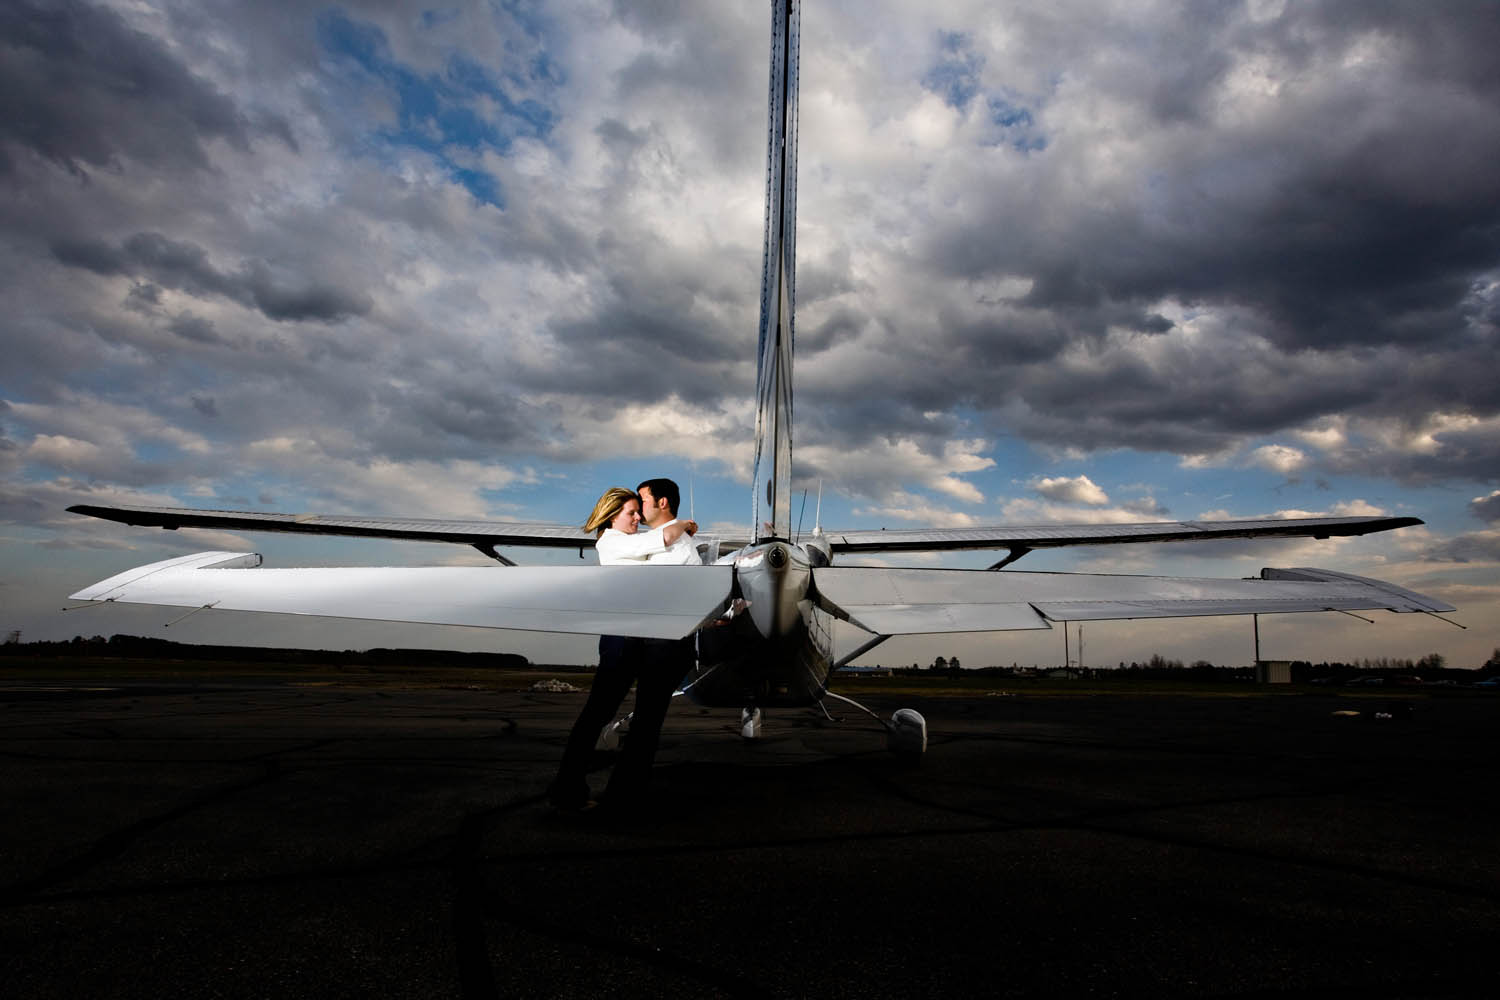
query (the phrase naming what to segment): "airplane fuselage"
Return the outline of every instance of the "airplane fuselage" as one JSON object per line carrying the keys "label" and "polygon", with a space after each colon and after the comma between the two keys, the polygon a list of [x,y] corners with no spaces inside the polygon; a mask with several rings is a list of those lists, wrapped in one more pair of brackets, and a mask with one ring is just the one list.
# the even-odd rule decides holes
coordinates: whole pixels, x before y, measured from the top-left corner
{"label": "airplane fuselage", "polygon": [[812,569],[830,564],[829,543],[819,534],[800,544],[772,538],[736,552],[729,559],[735,571],[735,594],[750,603],[743,613],[698,631],[699,663],[684,684],[685,691],[701,704],[719,707],[769,707],[809,705],[820,700],[828,688],[832,668],[833,617],[816,605],[811,593]]}

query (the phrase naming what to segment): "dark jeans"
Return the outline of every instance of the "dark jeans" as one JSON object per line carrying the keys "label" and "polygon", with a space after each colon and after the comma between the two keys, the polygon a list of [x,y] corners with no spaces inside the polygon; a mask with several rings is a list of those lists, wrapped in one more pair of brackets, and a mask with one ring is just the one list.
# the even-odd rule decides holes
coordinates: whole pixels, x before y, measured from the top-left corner
{"label": "dark jeans", "polygon": [[673,693],[694,663],[695,653],[693,639],[659,640],[604,635],[600,640],[600,661],[588,698],[570,733],[557,776],[548,792],[553,803],[563,808],[580,807],[588,798],[587,772],[592,753],[603,728],[613,720],[633,682],[637,686],[634,715],[606,790],[609,799],[627,799],[638,795],[647,784],[660,733]]}

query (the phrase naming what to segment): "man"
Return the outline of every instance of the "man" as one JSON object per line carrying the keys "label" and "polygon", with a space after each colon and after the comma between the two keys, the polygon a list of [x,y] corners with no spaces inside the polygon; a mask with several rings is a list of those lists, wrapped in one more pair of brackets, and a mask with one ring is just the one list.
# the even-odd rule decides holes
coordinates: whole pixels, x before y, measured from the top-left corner
{"label": "man", "polygon": [[[641,517],[651,531],[660,531],[676,521],[680,495],[677,484],[670,479],[658,478],[642,482],[637,489],[641,504]],[[665,551],[652,554],[646,558],[649,563],[667,565],[701,565],[702,561],[698,553],[696,541],[689,533],[685,532],[673,543],[665,547]]]}

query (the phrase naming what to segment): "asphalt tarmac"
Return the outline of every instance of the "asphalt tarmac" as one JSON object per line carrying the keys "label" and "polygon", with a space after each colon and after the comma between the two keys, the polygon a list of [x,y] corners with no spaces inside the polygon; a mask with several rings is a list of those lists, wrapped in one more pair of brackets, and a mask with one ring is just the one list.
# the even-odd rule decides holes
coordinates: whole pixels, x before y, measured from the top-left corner
{"label": "asphalt tarmac", "polygon": [[1496,835],[1500,699],[1475,692],[1410,698],[1411,718],[1371,719],[1385,701],[1330,693],[1233,697],[1127,696],[868,699],[879,712],[915,706],[930,724],[930,750],[918,765],[891,757],[871,720],[827,721],[811,710],[768,713],[761,743],[741,742],[735,712],[677,703],[667,721],[650,805],[638,815],[557,816],[542,798],[582,695],[478,690],[384,690],[251,682],[210,685],[25,685],[0,682],[0,990],[6,997],[893,996],[988,993],[1012,996],[1496,996],[1500,890]]}

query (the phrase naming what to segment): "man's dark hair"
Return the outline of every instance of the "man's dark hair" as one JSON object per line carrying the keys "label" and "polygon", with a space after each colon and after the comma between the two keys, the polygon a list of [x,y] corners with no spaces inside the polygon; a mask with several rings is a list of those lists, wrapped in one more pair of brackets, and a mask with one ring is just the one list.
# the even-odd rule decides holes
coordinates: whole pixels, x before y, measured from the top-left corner
{"label": "man's dark hair", "polygon": [[637,488],[638,495],[642,490],[649,488],[655,498],[665,498],[668,502],[669,512],[674,519],[676,517],[680,501],[680,494],[678,486],[673,480],[665,478],[653,478],[640,483]]}

